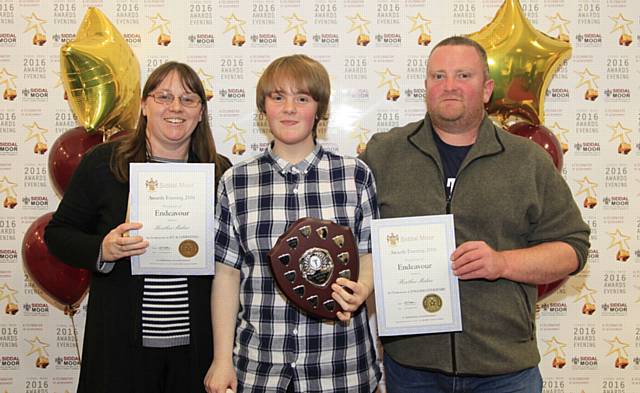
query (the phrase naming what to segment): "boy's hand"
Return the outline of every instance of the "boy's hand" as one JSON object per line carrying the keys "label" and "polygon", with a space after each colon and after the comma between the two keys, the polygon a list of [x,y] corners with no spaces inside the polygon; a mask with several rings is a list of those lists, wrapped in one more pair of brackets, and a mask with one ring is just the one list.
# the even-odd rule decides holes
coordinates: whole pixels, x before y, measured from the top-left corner
{"label": "boy's hand", "polygon": [[207,393],[227,393],[230,391],[235,392],[237,388],[237,376],[232,364],[217,364],[213,362],[208,371],[205,377],[204,384]]}
{"label": "boy's hand", "polygon": [[338,278],[331,288],[333,289],[332,298],[339,304],[343,311],[337,312],[338,319],[344,322],[348,322],[350,319],[353,312],[357,311],[359,307],[363,304],[372,292],[372,288],[360,282],[356,282],[343,278]]}

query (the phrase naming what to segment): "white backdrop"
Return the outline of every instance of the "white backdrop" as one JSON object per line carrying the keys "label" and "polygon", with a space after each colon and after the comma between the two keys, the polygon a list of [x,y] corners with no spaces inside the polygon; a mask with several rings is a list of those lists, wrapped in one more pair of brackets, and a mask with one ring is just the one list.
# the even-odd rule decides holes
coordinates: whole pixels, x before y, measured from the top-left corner
{"label": "white backdrop", "polygon": [[[57,137],[75,125],[59,80],[59,47],[73,38],[87,6],[99,7],[121,31],[140,60],[143,80],[157,65],[172,59],[187,62],[197,70],[214,98],[208,102],[218,150],[236,162],[263,150],[267,141],[258,124],[254,102],[256,79],[271,60],[284,54],[305,53],[323,62],[332,78],[331,118],[322,144],[345,155],[355,155],[373,134],[424,116],[424,61],[433,43],[426,47],[418,44],[419,33],[428,33],[434,42],[454,33],[471,33],[488,24],[501,4],[501,0],[276,0],[188,0],[184,3],[165,0],[0,0],[0,89],[8,96],[0,100],[0,199],[15,198],[16,207],[0,207],[0,392],[59,393],[75,391],[79,367],[69,319],[58,307],[46,301],[24,273],[21,255],[22,235],[34,219],[56,208],[58,201],[47,175],[47,154],[34,153],[34,144],[42,141],[49,149]],[[567,147],[563,173],[592,229],[592,245],[587,269],[538,306],[538,334],[545,393],[640,393],[640,215],[638,208],[640,193],[640,113],[638,95],[640,91],[640,6],[636,0],[522,0],[522,6],[535,28],[554,36],[565,34],[573,45],[573,56],[556,74],[546,94],[545,123]],[[76,318],[81,340],[86,309],[82,307]],[[36,367],[37,356],[48,356],[50,363],[45,369]],[[401,93],[396,101],[385,99],[389,86]],[[618,39],[623,32],[633,40],[629,46],[619,46]],[[587,87],[599,92],[595,102],[584,98]],[[360,34],[369,36],[369,44],[361,47],[355,43]],[[32,44],[35,33],[47,41],[42,45]],[[617,152],[621,142],[631,147],[627,154]],[[616,260],[616,254],[628,252],[627,261]],[[303,46],[294,45],[295,37],[307,40]],[[246,41],[242,46],[232,45],[233,38]],[[166,46],[156,44],[160,34],[165,41]],[[623,368],[615,366],[626,359],[630,363]],[[596,309],[592,314],[583,313],[584,307]],[[4,312],[15,305],[16,314]],[[582,207],[585,200],[593,207]]]}

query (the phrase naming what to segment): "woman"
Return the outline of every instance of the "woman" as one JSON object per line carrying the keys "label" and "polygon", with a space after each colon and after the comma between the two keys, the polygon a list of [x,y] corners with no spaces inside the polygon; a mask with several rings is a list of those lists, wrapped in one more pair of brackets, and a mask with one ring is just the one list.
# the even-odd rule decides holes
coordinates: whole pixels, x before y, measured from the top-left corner
{"label": "woman", "polygon": [[[91,270],[92,276],[78,392],[192,392],[203,391],[202,381],[212,358],[210,303],[211,276],[173,277],[131,276],[130,257],[144,253],[149,243],[139,236],[126,236],[128,231],[141,228],[142,224],[125,222],[128,202],[129,162],[203,162],[216,164],[216,181],[230,165],[229,159],[217,154],[209,125],[205,92],[199,77],[188,65],[169,61],[152,72],[143,88],[141,112],[137,128],[132,134],[112,142],[100,145],[84,156],[57,210],[45,231],[45,240],[51,252],[70,265]],[[169,303],[174,307],[161,308],[162,313],[148,311]]]}

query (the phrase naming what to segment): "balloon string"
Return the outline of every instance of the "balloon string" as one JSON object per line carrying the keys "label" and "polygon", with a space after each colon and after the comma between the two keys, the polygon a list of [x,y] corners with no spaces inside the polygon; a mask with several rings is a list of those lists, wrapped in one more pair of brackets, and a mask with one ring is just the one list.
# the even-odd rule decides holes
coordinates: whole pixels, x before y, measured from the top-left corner
{"label": "balloon string", "polygon": [[119,126],[115,126],[108,129],[102,128],[98,129],[98,130],[102,135],[103,139],[102,143],[108,142],[111,138],[111,137],[121,131],[121,129]]}
{"label": "balloon string", "polygon": [[76,352],[78,357],[79,365],[82,362],[80,354],[78,338],[74,320],[75,310],[73,310],[73,307],[69,307],[70,311],[69,313],[68,313],[71,320],[73,332],[75,343]]}

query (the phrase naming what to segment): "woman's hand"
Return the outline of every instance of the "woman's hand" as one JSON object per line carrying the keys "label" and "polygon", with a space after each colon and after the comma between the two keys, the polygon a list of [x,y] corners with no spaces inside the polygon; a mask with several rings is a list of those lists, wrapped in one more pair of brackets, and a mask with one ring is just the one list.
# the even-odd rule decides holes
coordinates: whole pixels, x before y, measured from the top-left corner
{"label": "woman's hand", "polygon": [[142,227],[142,223],[123,223],[112,230],[106,235],[102,242],[101,248],[102,254],[102,261],[111,262],[123,258],[143,254],[150,243],[139,236],[128,237],[128,232],[131,230],[136,230]]}
{"label": "woman's hand", "polygon": [[339,304],[343,311],[338,311],[336,315],[340,321],[347,322],[351,318],[351,314],[356,311],[366,300],[372,292],[372,288],[361,282],[356,282],[343,278],[338,278],[332,286],[333,291],[332,298]]}
{"label": "woman's hand", "polygon": [[[215,360],[211,365],[205,377],[204,384],[207,393],[226,393],[230,390],[234,393],[237,389],[237,378],[235,370],[232,363],[224,362],[220,362],[216,363]],[[220,363],[226,363],[224,364],[218,364]]]}

